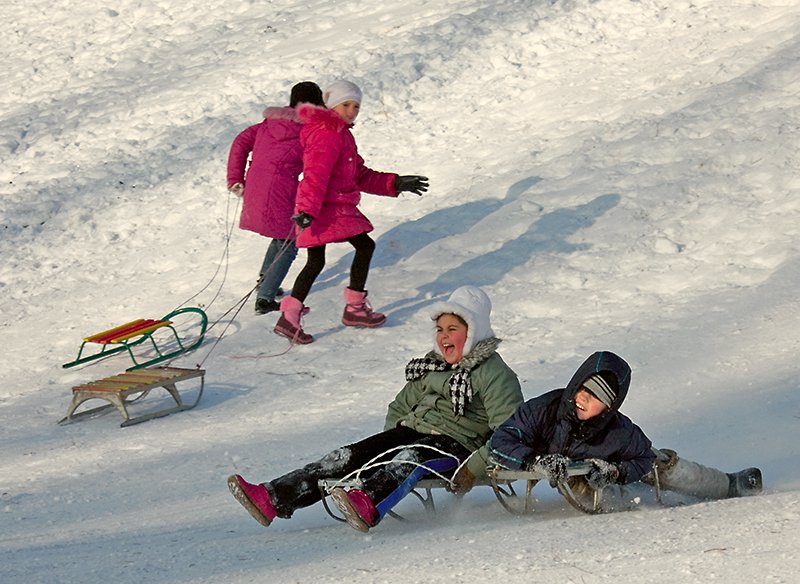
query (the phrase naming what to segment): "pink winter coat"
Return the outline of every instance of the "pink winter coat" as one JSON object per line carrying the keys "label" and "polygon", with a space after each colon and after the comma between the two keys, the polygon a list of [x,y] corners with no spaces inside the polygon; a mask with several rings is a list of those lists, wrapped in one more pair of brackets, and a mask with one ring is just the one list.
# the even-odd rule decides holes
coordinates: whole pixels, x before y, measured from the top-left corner
{"label": "pink winter coat", "polygon": [[[286,239],[293,234],[294,224],[291,220],[294,208],[299,176],[302,170],[302,148],[299,140],[302,122],[293,107],[269,107],[264,112],[264,121],[245,129],[233,141],[228,159],[227,176],[228,187],[237,182],[245,184],[240,222],[240,228],[258,233],[271,238]],[[251,151],[252,155],[245,179],[245,169]]]}
{"label": "pink winter coat", "polygon": [[372,231],[373,227],[369,220],[358,209],[362,191],[377,195],[397,197],[398,193],[393,186],[397,174],[378,172],[367,168],[358,153],[355,141],[348,124],[336,112],[308,104],[298,105],[298,114],[305,123],[299,136],[303,149],[303,178],[299,185],[294,212],[304,212],[313,217],[311,225],[299,232],[296,243],[297,247],[312,247],[345,240],[356,235]]}

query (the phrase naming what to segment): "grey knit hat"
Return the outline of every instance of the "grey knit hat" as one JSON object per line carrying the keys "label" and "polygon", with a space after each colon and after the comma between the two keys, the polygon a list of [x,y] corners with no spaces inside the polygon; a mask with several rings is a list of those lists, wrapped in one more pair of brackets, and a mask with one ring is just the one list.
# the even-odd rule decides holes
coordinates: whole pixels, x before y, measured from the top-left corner
{"label": "grey knit hat", "polygon": [[605,377],[598,373],[588,377],[581,386],[591,393],[606,406],[610,408],[616,399],[617,393],[617,389],[614,384],[611,384]]}

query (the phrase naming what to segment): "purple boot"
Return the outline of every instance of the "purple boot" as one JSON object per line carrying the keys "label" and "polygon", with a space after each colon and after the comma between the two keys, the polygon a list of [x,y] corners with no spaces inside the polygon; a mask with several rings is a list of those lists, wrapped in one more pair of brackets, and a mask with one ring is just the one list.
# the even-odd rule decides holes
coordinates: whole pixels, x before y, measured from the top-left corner
{"label": "purple boot", "polygon": [[347,326],[374,328],[383,325],[386,320],[386,315],[373,311],[367,297],[367,292],[353,290],[345,287],[344,296],[346,304],[342,318],[342,323]]}
{"label": "purple boot", "polygon": [[281,316],[276,324],[274,328],[274,332],[289,339],[294,344],[308,344],[313,342],[313,337],[303,331],[301,323],[301,317],[310,311],[301,301],[291,296],[287,296],[280,303]]}

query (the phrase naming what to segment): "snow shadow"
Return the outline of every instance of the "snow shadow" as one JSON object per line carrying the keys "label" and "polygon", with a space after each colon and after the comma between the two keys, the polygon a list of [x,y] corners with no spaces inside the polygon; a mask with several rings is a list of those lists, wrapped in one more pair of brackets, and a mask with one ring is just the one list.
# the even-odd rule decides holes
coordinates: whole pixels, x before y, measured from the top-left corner
{"label": "snow shadow", "polygon": [[[569,238],[581,230],[590,226],[599,218],[619,203],[619,194],[606,194],[597,197],[588,203],[569,208],[561,208],[545,214],[531,224],[527,231],[516,238],[507,241],[494,251],[473,258],[444,272],[433,281],[420,286],[415,297],[398,301],[380,308],[390,314],[393,322],[401,322],[434,300],[445,297],[457,287],[468,284],[484,287],[492,286],[500,281],[511,271],[526,264],[536,255],[553,254],[566,255],[588,249],[588,245],[570,243]],[[531,285],[535,285],[535,276],[531,275]]]}
{"label": "snow shadow", "polygon": [[[509,187],[504,198],[500,199],[485,197],[459,205],[437,210],[418,219],[395,226],[376,239],[376,249],[370,267],[371,271],[396,265],[402,260],[411,257],[421,250],[451,236],[466,232],[488,216],[501,210],[506,206],[518,200],[520,196],[541,181],[541,177],[529,176],[516,182]],[[354,255],[351,251],[339,259],[336,263],[326,268],[315,283],[314,291],[341,285],[349,279],[349,269]]]}

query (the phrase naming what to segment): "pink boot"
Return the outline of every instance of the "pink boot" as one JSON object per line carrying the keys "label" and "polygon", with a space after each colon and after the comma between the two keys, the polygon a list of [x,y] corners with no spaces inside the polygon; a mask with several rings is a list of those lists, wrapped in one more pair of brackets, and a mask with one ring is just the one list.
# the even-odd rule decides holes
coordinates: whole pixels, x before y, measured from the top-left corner
{"label": "pink boot", "polygon": [[272,521],[276,516],[276,511],[270,499],[269,493],[264,485],[259,485],[251,484],[246,481],[239,475],[231,475],[228,479],[228,486],[230,491],[236,499],[250,514],[255,519],[264,526],[269,526]]}
{"label": "pink boot", "polygon": [[313,342],[313,337],[305,333],[302,328],[301,321],[301,317],[310,310],[299,300],[291,296],[287,296],[280,303],[281,316],[276,324],[274,328],[274,332],[287,338],[294,344],[308,344]]}
{"label": "pink boot", "polygon": [[336,487],[330,492],[331,496],[337,507],[342,513],[350,526],[362,532],[366,532],[378,523],[378,512],[374,504],[366,493],[357,489],[353,489],[346,491],[340,487]]}
{"label": "pink boot", "polygon": [[344,291],[344,296],[346,303],[342,319],[343,324],[347,326],[374,328],[383,325],[386,320],[386,315],[373,311],[367,298],[367,292],[356,291],[346,287]]}

